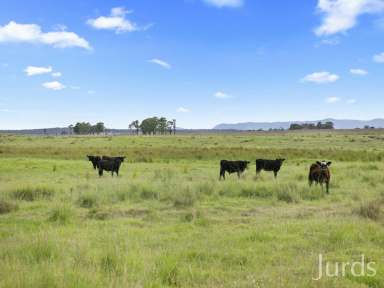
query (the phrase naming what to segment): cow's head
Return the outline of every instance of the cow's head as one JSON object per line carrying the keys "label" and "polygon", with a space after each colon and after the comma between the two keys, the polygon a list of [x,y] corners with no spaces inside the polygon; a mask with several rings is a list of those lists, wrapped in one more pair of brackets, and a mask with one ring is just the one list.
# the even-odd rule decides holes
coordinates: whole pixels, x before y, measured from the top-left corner
{"label": "cow's head", "polygon": [[333,162],[327,161],[329,162],[325,161],[317,161],[316,164],[319,165],[320,169],[323,170],[327,170],[328,168],[332,163]]}
{"label": "cow's head", "polygon": [[250,164],[250,161],[243,161],[244,165],[245,168],[248,169],[248,165]]}
{"label": "cow's head", "polygon": [[91,162],[92,162],[93,166],[94,169],[98,168],[98,164],[101,158],[98,156],[91,156],[87,155],[88,160]]}
{"label": "cow's head", "polygon": [[277,158],[279,159],[275,159],[282,164],[286,159],[283,158]]}
{"label": "cow's head", "polygon": [[124,161],[126,157],[124,156],[118,156],[120,157],[115,157],[118,158],[121,162],[125,162]]}

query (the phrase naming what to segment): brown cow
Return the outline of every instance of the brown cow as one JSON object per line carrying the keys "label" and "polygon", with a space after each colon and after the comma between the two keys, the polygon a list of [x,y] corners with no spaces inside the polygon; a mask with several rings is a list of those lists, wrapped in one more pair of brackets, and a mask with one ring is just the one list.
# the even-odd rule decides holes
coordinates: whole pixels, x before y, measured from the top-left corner
{"label": "brown cow", "polygon": [[330,176],[329,166],[330,166],[332,162],[320,161],[322,162],[318,161],[317,162],[311,165],[308,178],[310,187],[315,181],[317,185],[319,182],[323,190],[323,183],[327,184],[326,185],[326,192],[328,195],[329,191],[329,185],[331,174]]}

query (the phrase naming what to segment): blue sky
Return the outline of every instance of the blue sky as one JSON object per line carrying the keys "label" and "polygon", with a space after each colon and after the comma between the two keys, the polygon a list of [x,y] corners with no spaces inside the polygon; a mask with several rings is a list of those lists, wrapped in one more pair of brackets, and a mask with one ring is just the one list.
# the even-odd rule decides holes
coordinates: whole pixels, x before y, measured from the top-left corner
{"label": "blue sky", "polygon": [[258,0],[109,0],[52,1],[48,0],[1,0],[0,5],[0,129],[11,129],[65,126],[78,121],[103,121],[108,127],[126,128],[131,121],[157,115],[178,119],[178,126],[188,128],[210,128],[219,123],[258,121],[313,120],[329,117],[363,119],[383,117],[384,65],[384,0],[318,0],[296,1]]}

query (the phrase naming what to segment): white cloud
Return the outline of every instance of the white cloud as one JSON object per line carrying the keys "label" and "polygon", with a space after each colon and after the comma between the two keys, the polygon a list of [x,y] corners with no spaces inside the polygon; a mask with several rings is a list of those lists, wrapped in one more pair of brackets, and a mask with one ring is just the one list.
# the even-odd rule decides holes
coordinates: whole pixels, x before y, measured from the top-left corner
{"label": "white cloud", "polygon": [[335,103],[340,102],[341,99],[337,97],[329,97],[325,99],[326,103],[332,104]]}
{"label": "white cloud", "polygon": [[125,8],[121,7],[112,8],[109,16],[101,16],[97,18],[88,20],[86,23],[96,29],[113,30],[117,33],[132,32],[141,30],[145,30],[151,26],[140,27],[135,23],[126,18],[126,15],[132,13],[132,11],[125,10]]}
{"label": "white cloud", "polygon": [[50,73],[52,72],[52,68],[51,66],[45,67],[31,66],[27,66],[24,71],[28,76],[32,76],[44,74]]}
{"label": "white cloud", "polygon": [[52,77],[61,77],[62,75],[62,73],[60,72],[54,72],[50,75],[52,75]]}
{"label": "white cloud", "polygon": [[374,55],[373,60],[378,63],[384,63],[384,52]]}
{"label": "white cloud", "polygon": [[159,65],[164,68],[167,69],[171,69],[172,67],[169,63],[165,61],[160,59],[155,58],[150,60],[149,61],[149,62],[155,64]]}
{"label": "white cloud", "polygon": [[355,75],[364,76],[368,74],[368,71],[367,71],[363,69],[353,68],[355,69],[350,69],[350,73]]}
{"label": "white cloud", "polygon": [[243,5],[243,0],[203,0],[204,2],[208,4],[219,8],[228,7],[235,8],[242,7]]}
{"label": "white cloud", "polygon": [[355,99],[349,99],[345,102],[347,102],[347,104],[354,104],[358,101]]}
{"label": "white cloud", "polygon": [[63,84],[57,81],[53,81],[51,82],[46,82],[42,84],[43,87],[48,89],[55,90],[61,90],[65,88],[66,88]]}
{"label": "white cloud", "polygon": [[318,84],[331,83],[336,81],[340,78],[339,76],[335,74],[331,74],[330,72],[323,71],[321,72],[315,72],[311,74],[305,76],[302,80],[302,82],[313,82]]}
{"label": "white cloud", "polygon": [[322,24],[317,28],[315,30],[316,35],[321,36],[327,35],[331,35],[344,32],[354,27],[357,23],[357,19],[360,15],[365,14],[379,13],[384,11],[384,0],[318,0],[317,8],[321,13],[325,14],[323,18]]}
{"label": "white cloud", "polygon": [[219,99],[227,99],[232,98],[232,96],[224,92],[220,91],[219,91],[215,93],[214,96],[215,97]]}
{"label": "white cloud", "polygon": [[69,86],[70,89],[74,90],[78,90],[81,88],[78,86]]}
{"label": "white cloud", "polygon": [[33,24],[19,24],[11,20],[7,25],[0,26],[0,42],[28,43],[40,43],[53,46],[58,48],[77,47],[87,49],[91,49],[90,45],[85,39],[80,37],[76,34],[72,32],[63,31],[49,32],[44,33],[39,25]]}
{"label": "white cloud", "polygon": [[191,111],[187,108],[181,107],[180,106],[177,110],[178,113],[187,113]]}

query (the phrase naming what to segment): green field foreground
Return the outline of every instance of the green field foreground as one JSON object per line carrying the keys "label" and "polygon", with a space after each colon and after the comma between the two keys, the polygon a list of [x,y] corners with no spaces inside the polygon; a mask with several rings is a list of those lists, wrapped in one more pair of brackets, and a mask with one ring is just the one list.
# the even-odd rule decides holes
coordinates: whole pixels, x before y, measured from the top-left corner
{"label": "green field foreground", "polygon": [[[44,137],[0,135],[0,287],[384,287],[384,219],[382,213],[384,202],[384,131],[361,131],[253,133],[159,136],[110,136]],[[375,262],[376,276],[354,276],[348,268],[344,276],[324,277],[318,281],[311,279],[317,275],[319,253],[335,267],[337,263],[359,261],[364,254],[365,261]],[[309,165],[317,160],[332,160],[330,194],[326,195],[319,187],[308,188],[307,178]],[[112,177],[107,173],[100,179],[85,155],[127,155],[118,177]],[[218,181],[220,159],[252,161],[249,170],[239,179],[233,174],[224,181]],[[272,173],[262,172],[259,178],[255,177],[255,158],[287,158],[276,181]]]}

